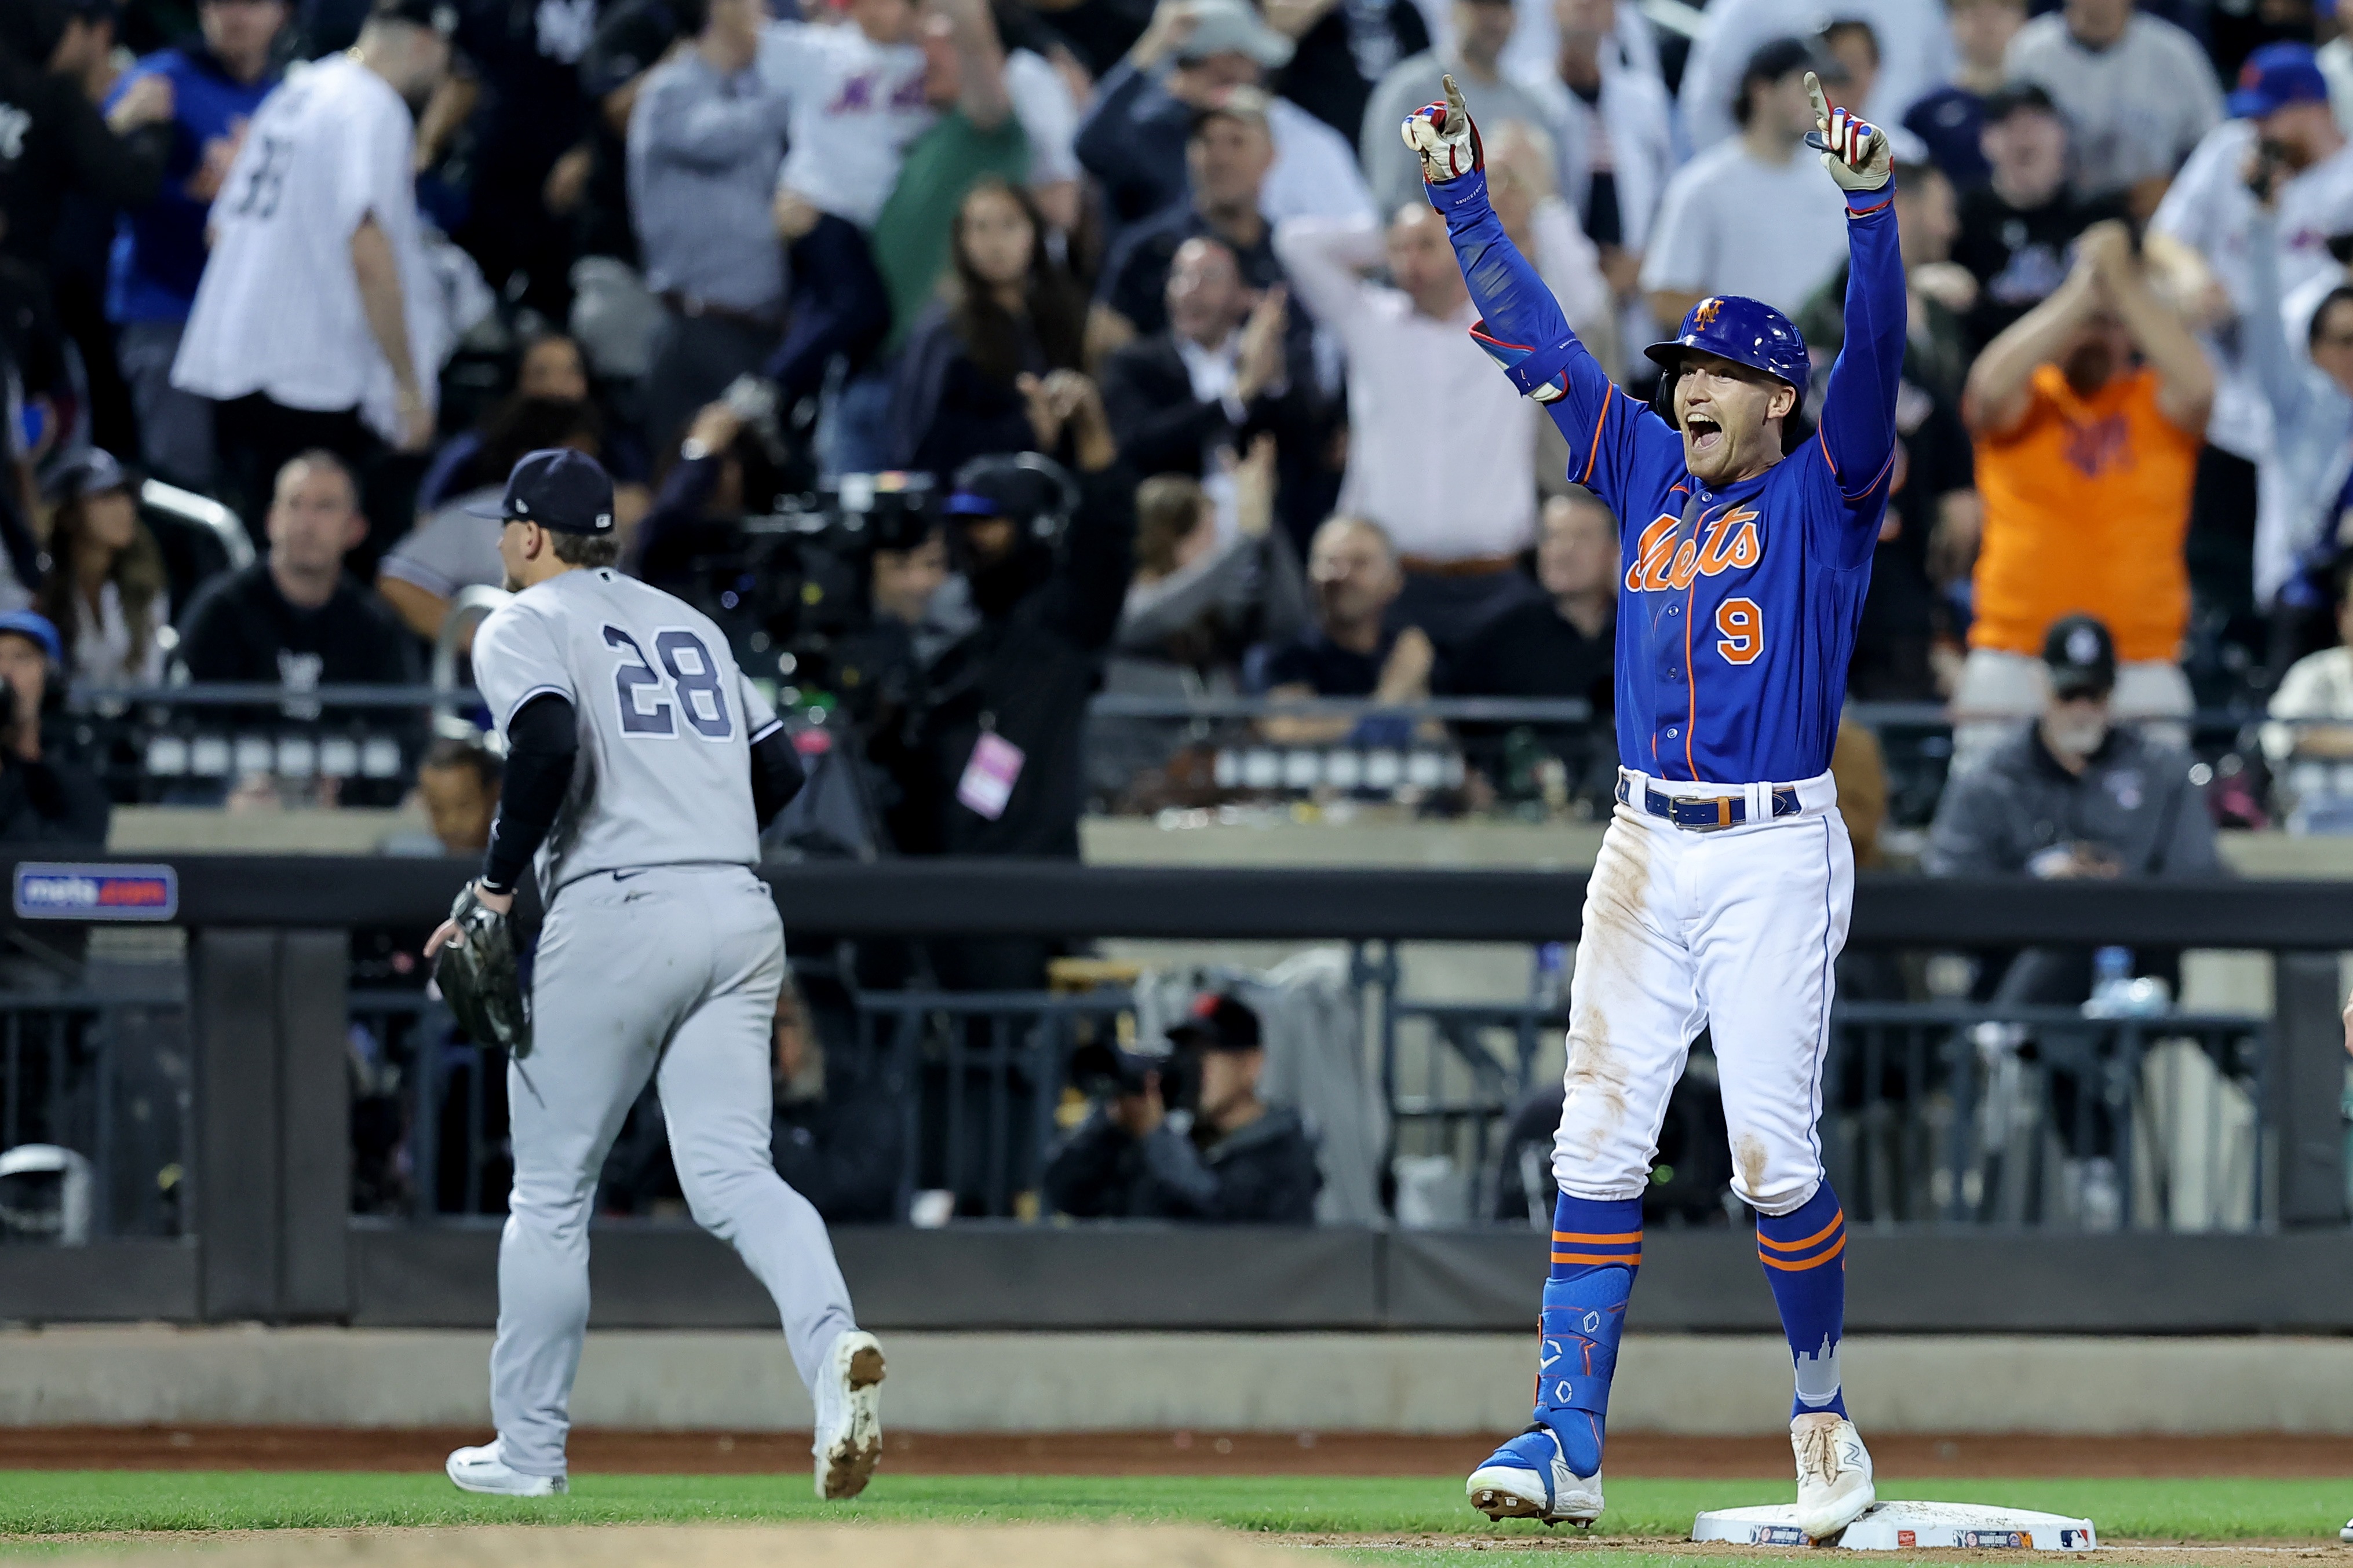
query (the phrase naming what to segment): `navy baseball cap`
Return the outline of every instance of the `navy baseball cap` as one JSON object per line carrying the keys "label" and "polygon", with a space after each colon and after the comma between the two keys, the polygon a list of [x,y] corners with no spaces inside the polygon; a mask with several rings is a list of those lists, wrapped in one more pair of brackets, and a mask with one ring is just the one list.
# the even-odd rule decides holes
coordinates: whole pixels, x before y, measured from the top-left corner
{"label": "navy baseball cap", "polygon": [[1207,992],[1197,997],[1186,1018],[1166,1030],[1166,1037],[1182,1049],[1246,1051],[1262,1047],[1261,1022],[1255,1011],[1231,995]]}
{"label": "navy baseball cap", "polygon": [[2114,689],[2116,672],[2116,658],[2113,638],[2103,622],[2091,615],[2077,613],[2055,621],[2046,634],[2043,656],[2052,689],[2062,700],[2086,695],[2103,695]]}
{"label": "navy baseball cap", "polygon": [[552,448],[530,452],[516,463],[501,500],[495,507],[468,509],[472,514],[505,521],[528,521],[554,531],[589,535],[609,534],[615,527],[613,484],[597,460],[569,448]]}
{"label": "navy baseball cap", "polygon": [[1771,374],[1802,390],[1810,378],[1810,362],[1801,333],[1785,314],[1761,301],[1745,297],[1725,295],[1704,298],[1687,313],[1674,339],[1647,346],[1644,353],[1673,377],[1689,351],[1711,353]]}
{"label": "navy baseball cap", "polygon": [[63,658],[61,640],[54,626],[47,617],[28,608],[0,613],[0,634],[16,634],[26,637],[39,645],[49,660],[55,663],[62,663]]}
{"label": "navy baseball cap", "polygon": [[2316,51],[2310,45],[2279,41],[2253,50],[2240,69],[2237,87],[2226,100],[2227,113],[2234,118],[2261,119],[2294,103],[2327,103],[2329,96],[2327,81],[2316,63]]}

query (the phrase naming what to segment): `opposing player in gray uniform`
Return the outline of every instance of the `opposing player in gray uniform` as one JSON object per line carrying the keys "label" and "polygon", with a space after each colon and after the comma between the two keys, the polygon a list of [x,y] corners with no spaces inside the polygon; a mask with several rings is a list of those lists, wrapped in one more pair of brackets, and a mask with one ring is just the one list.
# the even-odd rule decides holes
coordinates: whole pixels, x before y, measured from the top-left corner
{"label": "opposing player in gray uniform", "polygon": [[[594,460],[566,449],[530,453],[514,468],[500,506],[500,552],[512,599],[481,624],[471,654],[478,686],[509,747],[503,792],[475,897],[501,912],[531,862],[546,908],[531,987],[533,1047],[507,1067],[514,1177],[499,1256],[500,1317],[490,1365],[496,1441],[450,1454],[448,1475],[467,1490],[535,1497],[565,1490],[569,1404],[589,1310],[587,1222],[599,1169],[626,1115],[650,1076],[659,1090],[679,1181],[696,1222],[733,1246],[775,1300],[792,1356],[817,1405],[815,1484],[821,1498],[847,1498],[862,1489],[880,1455],[879,1388],[885,1364],[875,1337],[860,1331],[822,1220],[778,1175],[771,1164],[769,1038],[786,960],[781,923],[768,890],[754,874],[758,834],[803,782],[788,735],[708,618],[677,599],[616,572],[612,483]],[[427,953],[456,934],[445,923]]]}

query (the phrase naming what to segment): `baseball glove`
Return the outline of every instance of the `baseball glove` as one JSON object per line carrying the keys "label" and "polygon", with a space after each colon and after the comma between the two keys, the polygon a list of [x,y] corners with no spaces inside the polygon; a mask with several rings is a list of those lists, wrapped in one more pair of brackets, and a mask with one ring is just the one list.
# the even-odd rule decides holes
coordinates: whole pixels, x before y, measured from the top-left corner
{"label": "baseball glove", "polygon": [[450,919],[459,929],[436,957],[434,976],[457,1022],[477,1044],[505,1048],[517,1060],[529,1056],[533,1045],[528,998],[522,988],[509,918],[482,905],[470,881],[453,903]]}
{"label": "baseball glove", "polygon": [[1817,131],[1807,137],[1807,144],[1818,152],[1823,167],[1842,189],[1849,192],[1877,190],[1886,185],[1893,174],[1892,150],[1886,134],[1865,121],[1849,115],[1844,109],[1831,109],[1817,77],[1810,70],[1804,79],[1817,121]]}

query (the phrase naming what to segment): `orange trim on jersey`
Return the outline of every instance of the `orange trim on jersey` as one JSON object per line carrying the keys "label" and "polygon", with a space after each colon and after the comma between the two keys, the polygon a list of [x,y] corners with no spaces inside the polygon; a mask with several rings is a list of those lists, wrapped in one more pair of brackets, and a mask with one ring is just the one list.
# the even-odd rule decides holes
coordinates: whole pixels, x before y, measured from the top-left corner
{"label": "orange trim on jersey", "polygon": [[1842,1235],[1835,1245],[1817,1258],[1795,1262],[1782,1260],[1767,1255],[1760,1249],[1759,1259],[1767,1267],[1784,1271],[1806,1271],[1820,1266],[1837,1258],[1841,1254],[1847,1239]]}
{"label": "orange trim on jersey", "polygon": [[1640,1251],[1628,1254],[1590,1254],[1554,1252],[1550,1261],[1556,1264],[1613,1265],[1639,1266],[1641,1259]]}
{"label": "orange trim on jersey", "polygon": [[1696,709],[1696,671],[1693,661],[1691,624],[1695,604],[1695,581],[1686,591],[1685,622],[1686,627],[1686,668],[1688,696],[1688,711],[1684,735],[1687,770],[1687,775],[1694,780],[1697,778],[1693,745]]}
{"label": "orange trim on jersey", "polygon": [[1827,1238],[1843,1224],[1842,1207],[1835,1212],[1832,1220],[1815,1235],[1799,1241],[1782,1242],[1767,1237],[1760,1232],[1757,1237],[1759,1246],[1785,1253],[1801,1251],[1819,1244]]}
{"label": "orange trim on jersey", "polygon": [[1556,1230],[1551,1233],[1554,1243],[1577,1242],[1598,1244],[1640,1242],[1644,1233],[1639,1229],[1631,1232],[1612,1234],[1570,1233]]}
{"label": "orange trim on jersey", "polygon": [[1836,462],[1827,446],[1826,436],[1827,423],[1826,421],[1817,428],[1817,441],[1835,482],[1839,479],[1839,473]]}
{"label": "orange trim on jersey", "polygon": [[1613,392],[1605,395],[1601,408],[1598,415],[1589,446],[1588,462],[1578,482],[1582,485],[1588,480],[1598,459],[1599,445],[1604,423],[1615,395]]}

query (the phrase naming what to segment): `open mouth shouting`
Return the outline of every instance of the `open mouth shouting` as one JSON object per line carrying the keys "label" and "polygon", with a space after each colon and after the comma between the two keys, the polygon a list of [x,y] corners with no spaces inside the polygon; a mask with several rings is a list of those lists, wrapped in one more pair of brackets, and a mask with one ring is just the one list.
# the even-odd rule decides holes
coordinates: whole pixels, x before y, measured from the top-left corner
{"label": "open mouth shouting", "polygon": [[1685,414],[1683,426],[1686,442],[1694,456],[1711,452],[1720,447],[1726,438],[1721,426],[1709,415],[1694,411]]}

